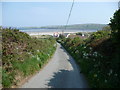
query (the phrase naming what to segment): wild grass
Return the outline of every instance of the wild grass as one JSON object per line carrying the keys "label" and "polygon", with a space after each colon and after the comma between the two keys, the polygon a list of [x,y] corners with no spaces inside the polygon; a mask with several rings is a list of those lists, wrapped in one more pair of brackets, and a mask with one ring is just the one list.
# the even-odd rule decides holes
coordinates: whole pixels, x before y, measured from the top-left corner
{"label": "wild grass", "polygon": [[72,39],[68,38],[63,38],[58,40],[73,57],[76,61],[80,67],[81,68],[81,72],[85,75],[88,81],[90,87],[93,88],[118,88],[120,83],[119,81],[120,79],[119,62],[120,64],[119,58],[120,60],[119,54],[116,50],[114,43],[112,43],[110,36],[111,31],[102,30],[104,31],[99,31],[92,34],[91,35],[88,39],[84,40],[83,40],[76,38]]}
{"label": "wild grass", "polygon": [[26,77],[27,77],[34,74],[35,73],[40,70],[43,65],[50,59],[54,52],[56,48],[56,43],[55,39],[51,37],[50,38],[42,39],[36,38],[32,38],[27,34],[19,31],[19,30],[8,28],[6,28],[1,31],[3,31],[2,34],[3,39],[2,46],[3,50],[2,51],[2,66],[3,64],[2,73],[2,83],[3,87],[11,87],[18,84],[18,83]]}

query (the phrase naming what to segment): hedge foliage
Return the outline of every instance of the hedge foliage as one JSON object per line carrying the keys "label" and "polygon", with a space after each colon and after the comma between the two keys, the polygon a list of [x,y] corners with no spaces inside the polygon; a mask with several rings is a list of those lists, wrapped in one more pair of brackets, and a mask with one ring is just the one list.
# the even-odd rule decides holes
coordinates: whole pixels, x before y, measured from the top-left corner
{"label": "hedge foliage", "polygon": [[83,40],[80,38],[75,38],[73,39],[69,38],[65,38],[63,37],[58,39],[58,40],[66,49],[73,57],[76,61],[80,67],[81,68],[81,72],[85,75],[89,83],[90,87],[95,88],[113,88],[120,87],[120,73],[119,68],[120,58],[116,57],[117,56],[120,54],[114,50],[117,48],[115,46],[113,42],[112,44],[111,35],[111,31],[107,30],[102,30],[100,31],[94,32],[94,33],[90,35],[90,37],[85,40]]}
{"label": "hedge foliage", "polygon": [[[110,21],[109,26],[104,27],[102,31],[95,32],[87,39],[82,41],[75,38],[76,39],[71,39],[67,38],[67,39],[62,37],[61,40],[59,40],[62,44],[75,59],[77,63],[78,63],[81,68],[83,73],[85,74],[90,86],[90,87],[99,88],[120,88],[120,68],[120,31],[120,9],[118,9],[114,14]],[[77,42],[74,41],[78,40],[77,41]],[[74,42],[76,43],[73,43]]]}
{"label": "hedge foliage", "polygon": [[2,83],[3,87],[10,87],[14,85],[16,85],[22,80],[26,77],[33,74],[39,70],[48,60],[52,55],[54,52],[56,48],[56,43],[54,39],[53,38],[43,39],[32,38],[27,34],[16,29],[7,28],[3,28],[5,29],[2,29]]}

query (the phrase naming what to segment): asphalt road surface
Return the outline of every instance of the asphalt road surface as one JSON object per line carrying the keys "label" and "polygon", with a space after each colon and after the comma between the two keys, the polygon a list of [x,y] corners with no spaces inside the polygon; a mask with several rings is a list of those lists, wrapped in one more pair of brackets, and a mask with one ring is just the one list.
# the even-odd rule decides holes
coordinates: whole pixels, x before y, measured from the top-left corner
{"label": "asphalt road surface", "polygon": [[47,65],[38,73],[29,80],[25,84],[20,87],[23,88],[88,88],[88,85],[83,74],[79,72],[81,71],[80,70],[76,64],[74,60],[66,51],[60,44],[57,44],[57,48],[55,53],[54,55]]}

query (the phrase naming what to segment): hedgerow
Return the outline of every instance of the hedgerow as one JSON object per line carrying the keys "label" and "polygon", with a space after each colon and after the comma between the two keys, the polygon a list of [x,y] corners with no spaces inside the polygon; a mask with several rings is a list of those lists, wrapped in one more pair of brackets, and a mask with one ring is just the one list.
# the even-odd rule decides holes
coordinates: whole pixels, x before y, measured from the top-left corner
{"label": "hedgerow", "polygon": [[32,38],[27,34],[16,29],[8,28],[3,28],[2,31],[2,83],[3,87],[11,87],[18,84],[18,82],[19,82],[24,79],[24,78],[29,76],[40,70],[41,67],[50,59],[56,48],[56,43],[54,39],[53,38],[41,39],[36,38]]}
{"label": "hedgerow", "polygon": [[59,38],[58,40],[65,48],[73,57],[76,61],[80,67],[81,68],[81,72],[85,75],[88,81],[90,87],[95,88],[113,88],[120,87],[119,84],[120,84],[119,80],[120,80],[119,62],[120,64],[119,58],[116,58],[116,55],[120,55],[114,50],[116,49],[114,43],[112,43],[111,36],[111,31],[101,30],[103,31],[94,32],[90,37],[85,40],[81,40],[81,38],[77,39],[79,38],[70,39],[72,38]]}

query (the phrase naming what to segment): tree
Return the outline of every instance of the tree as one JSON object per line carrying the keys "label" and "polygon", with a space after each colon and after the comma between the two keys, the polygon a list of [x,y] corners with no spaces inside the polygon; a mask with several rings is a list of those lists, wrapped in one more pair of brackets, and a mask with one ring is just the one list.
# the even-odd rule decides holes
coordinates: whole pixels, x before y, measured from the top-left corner
{"label": "tree", "polygon": [[78,32],[78,33],[75,34],[78,35],[82,36],[82,32]]}
{"label": "tree", "polygon": [[109,31],[111,30],[110,26],[106,26],[102,28],[102,30]]}
{"label": "tree", "polygon": [[116,43],[119,47],[120,45],[120,9],[118,10],[114,13],[113,18],[112,17],[109,24],[112,30],[112,38],[115,44]]}
{"label": "tree", "polygon": [[[119,86],[120,84],[119,80],[120,82],[120,69],[119,71],[120,67],[120,54],[119,56],[120,52],[120,9],[118,10],[114,13],[113,18],[112,17],[109,24],[112,30],[112,34],[111,32],[112,36],[112,38],[111,38],[113,42],[113,46],[115,46],[115,52],[113,53],[114,55],[114,59],[112,61],[112,65],[111,65],[113,68],[115,73],[116,71],[118,75],[118,77],[115,82],[116,82],[115,86],[116,85],[115,87]],[[114,85],[114,82],[113,83]]]}

